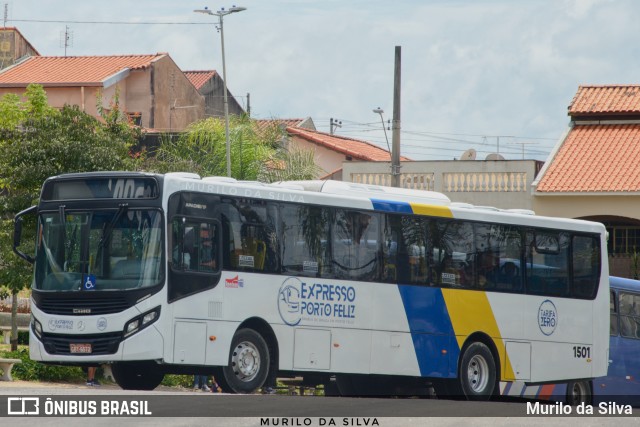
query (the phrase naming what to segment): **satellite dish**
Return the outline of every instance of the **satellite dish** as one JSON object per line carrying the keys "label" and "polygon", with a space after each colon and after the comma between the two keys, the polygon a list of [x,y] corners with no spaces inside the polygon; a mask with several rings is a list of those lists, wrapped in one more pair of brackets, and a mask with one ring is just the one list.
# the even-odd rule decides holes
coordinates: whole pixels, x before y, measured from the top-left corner
{"label": "satellite dish", "polygon": [[505,160],[505,159],[501,154],[497,153],[491,153],[486,156],[485,160],[491,160],[498,161]]}
{"label": "satellite dish", "polygon": [[472,148],[466,150],[461,156],[460,160],[475,160],[476,158],[476,150]]}

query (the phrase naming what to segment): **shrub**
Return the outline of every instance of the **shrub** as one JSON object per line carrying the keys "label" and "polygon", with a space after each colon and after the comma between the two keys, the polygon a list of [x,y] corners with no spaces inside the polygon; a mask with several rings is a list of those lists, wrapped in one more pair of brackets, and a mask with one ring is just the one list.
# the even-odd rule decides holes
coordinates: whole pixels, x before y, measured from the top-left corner
{"label": "shrub", "polygon": [[29,331],[18,331],[18,345],[23,345],[28,346],[29,344]]}
{"label": "shrub", "polygon": [[188,388],[192,387],[193,383],[193,375],[180,375],[166,374],[161,384],[168,387],[181,387]]}
{"label": "shrub", "polygon": [[85,376],[80,367],[63,366],[51,365],[47,365],[34,361],[29,358],[29,353],[27,349],[4,353],[2,357],[9,358],[20,359],[22,363],[13,365],[12,376],[18,379],[28,381],[53,381],[76,382],[84,380]]}

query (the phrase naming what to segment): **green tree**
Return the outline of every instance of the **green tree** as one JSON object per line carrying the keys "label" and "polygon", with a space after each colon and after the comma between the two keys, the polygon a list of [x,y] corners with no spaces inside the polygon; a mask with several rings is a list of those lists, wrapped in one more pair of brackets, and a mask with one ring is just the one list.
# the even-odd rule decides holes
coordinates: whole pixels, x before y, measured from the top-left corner
{"label": "green tree", "polygon": [[[230,152],[232,177],[242,180],[260,180],[268,182],[287,179],[314,179],[321,169],[316,166],[313,152],[297,149],[285,149],[286,133],[275,121],[273,125],[260,129],[256,125],[248,116],[231,116],[230,121]],[[148,159],[144,167],[148,170],[161,172],[184,171],[193,172],[203,176],[226,176],[226,142],[224,121],[218,118],[209,118],[190,125],[183,134],[178,137],[165,136],[156,152],[156,156]]]}
{"label": "green tree", "polygon": [[[203,176],[226,176],[226,142],[224,121],[217,118],[209,118],[192,124],[179,137],[165,136],[162,140],[160,146],[157,150],[155,159],[151,159],[149,167],[160,172],[185,171],[197,173]],[[231,116],[230,121],[230,147],[232,176],[237,179],[252,180],[257,179],[260,166],[275,153],[275,149],[270,141],[266,141],[257,134],[249,118],[245,116]]]}
{"label": "green tree", "polygon": [[294,146],[287,148],[280,148],[269,162],[263,164],[259,174],[259,180],[266,182],[271,182],[297,180],[309,180],[317,177],[322,170],[315,162],[315,152],[312,150],[303,149]]}
{"label": "green tree", "polygon": [[[12,252],[13,218],[16,213],[36,203],[43,183],[46,178],[64,173],[103,170],[124,170],[136,168],[136,164],[129,154],[131,146],[135,143],[137,132],[119,117],[110,122],[106,118],[104,123],[83,112],[76,106],[66,106],[59,111],[49,106],[44,89],[38,85],[30,85],[25,93],[26,101],[21,101],[14,95],[5,95],[0,101],[0,116],[0,148],[3,154],[0,158],[0,215],[2,222],[0,229],[0,283],[4,288],[3,294],[11,293],[16,306],[18,293],[30,284],[31,267]],[[32,251],[35,240],[35,221],[25,223],[23,241],[31,241],[31,247],[25,247],[24,252]],[[16,347],[17,333],[14,316],[13,320],[12,349]]]}

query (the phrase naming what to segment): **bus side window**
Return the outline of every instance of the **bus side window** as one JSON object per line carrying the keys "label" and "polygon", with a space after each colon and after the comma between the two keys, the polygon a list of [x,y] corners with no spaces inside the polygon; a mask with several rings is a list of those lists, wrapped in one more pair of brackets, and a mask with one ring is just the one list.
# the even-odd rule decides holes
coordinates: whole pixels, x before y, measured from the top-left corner
{"label": "bus side window", "polygon": [[618,314],[616,296],[615,291],[611,290],[610,293],[610,335],[615,336],[619,335]]}
{"label": "bus side window", "polygon": [[629,338],[640,338],[640,295],[624,292],[619,292],[620,334],[621,336]]}
{"label": "bus side window", "polygon": [[472,254],[475,250],[473,224],[465,221],[434,220],[434,225],[431,229],[433,249],[431,250],[434,279],[437,285],[445,287],[470,288],[474,287],[475,265]]}
{"label": "bus side window", "polygon": [[600,269],[600,254],[599,243],[595,238],[587,236],[573,236],[572,249],[573,277],[572,296],[588,299],[594,298],[597,289]]}
{"label": "bus side window", "polygon": [[292,204],[283,204],[280,213],[280,219],[281,239],[280,246],[283,273],[315,277],[319,277],[323,274],[327,274],[326,256],[327,250],[327,242],[329,238],[329,212],[327,208],[311,206],[300,206]]}
{"label": "bus side window", "polygon": [[332,254],[333,274],[335,278],[353,280],[379,280],[381,274],[379,270],[379,255],[381,251],[380,239],[378,235],[378,230],[380,214],[361,212],[343,209],[336,209],[332,226]]}
{"label": "bus side window", "polygon": [[570,241],[568,232],[535,232],[529,231],[526,235],[526,261],[525,265],[527,284],[527,293],[531,294],[564,297],[568,297],[570,290],[568,286]]}

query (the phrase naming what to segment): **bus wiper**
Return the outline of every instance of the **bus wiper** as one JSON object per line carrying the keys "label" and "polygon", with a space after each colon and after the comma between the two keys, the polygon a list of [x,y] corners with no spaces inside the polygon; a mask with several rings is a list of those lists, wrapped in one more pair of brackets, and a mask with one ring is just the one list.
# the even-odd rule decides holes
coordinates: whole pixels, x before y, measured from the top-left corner
{"label": "bus wiper", "polygon": [[128,209],[128,204],[124,203],[119,205],[118,210],[113,217],[105,229],[100,241],[97,247],[102,247],[106,246],[110,239],[112,233],[117,223],[122,216]]}

